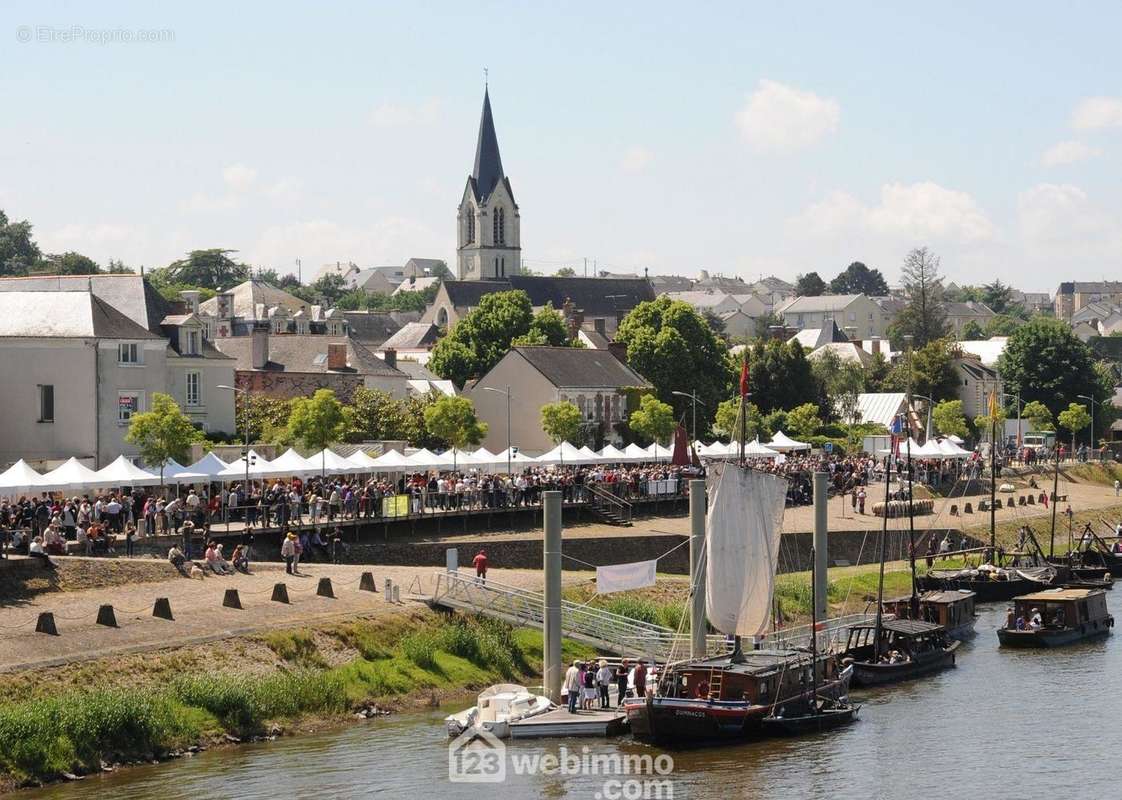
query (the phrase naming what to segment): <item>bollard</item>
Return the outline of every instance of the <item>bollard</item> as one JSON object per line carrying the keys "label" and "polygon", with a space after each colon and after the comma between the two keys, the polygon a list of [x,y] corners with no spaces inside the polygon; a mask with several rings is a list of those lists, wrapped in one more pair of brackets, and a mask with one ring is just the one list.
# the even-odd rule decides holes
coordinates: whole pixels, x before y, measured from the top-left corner
{"label": "bollard", "polygon": [[387,578],[384,583],[384,599],[388,602],[392,602],[393,584],[391,579]]}
{"label": "bollard", "polygon": [[104,604],[99,607],[96,620],[96,624],[103,625],[109,627],[118,627],[113,607],[112,605]]}
{"label": "bollard", "polygon": [[271,600],[277,602],[288,604],[290,602],[287,590],[286,584],[282,582],[274,584]]}
{"label": "bollard", "polygon": [[59,634],[56,627],[53,612],[41,612],[38,617],[35,632],[56,636],[60,635]]}
{"label": "bollard", "polygon": [[330,598],[335,598],[331,581],[329,577],[321,577],[319,580],[316,592],[318,596]]}
{"label": "bollard", "polygon": [[165,597],[161,597],[156,599],[153,609],[152,616],[168,620],[173,620],[169,599]]}
{"label": "bollard", "polygon": [[371,572],[363,572],[360,578],[359,589],[361,591],[368,591],[377,593],[376,584],[373,576]]}
{"label": "bollard", "polygon": [[1031,494],[1027,496],[1027,501],[1026,501],[1028,505],[1036,505],[1034,495]]}
{"label": "bollard", "polygon": [[396,584],[393,588],[393,603],[398,604],[401,602],[400,597],[400,586]]}
{"label": "bollard", "polygon": [[236,609],[243,609],[239,594],[237,589],[229,588],[225,590],[224,598],[221,606]]}

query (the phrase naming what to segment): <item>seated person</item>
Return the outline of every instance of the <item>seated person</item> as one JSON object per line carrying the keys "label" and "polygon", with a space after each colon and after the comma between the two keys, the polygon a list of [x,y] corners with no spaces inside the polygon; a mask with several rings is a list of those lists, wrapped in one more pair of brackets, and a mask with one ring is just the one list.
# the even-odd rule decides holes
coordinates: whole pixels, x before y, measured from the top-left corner
{"label": "seated person", "polygon": [[240,544],[235,547],[232,556],[232,562],[234,569],[244,574],[250,574],[249,567],[249,563],[244,546]]}
{"label": "seated person", "polygon": [[1029,628],[1033,630],[1037,630],[1042,627],[1042,619],[1038,608],[1033,608],[1031,611],[1031,616],[1029,622]]}
{"label": "seated person", "polygon": [[183,553],[176,544],[169,549],[168,556],[169,562],[185,577],[191,577],[186,565],[187,561]]}
{"label": "seated person", "polygon": [[207,567],[216,575],[226,575],[230,573],[225,562],[221,557],[217,549],[214,541],[210,541],[205,552],[205,562]]}
{"label": "seated person", "polygon": [[33,558],[40,559],[44,562],[45,569],[55,570],[56,566],[45,550],[42,537],[37,536],[30,542],[28,555]]}

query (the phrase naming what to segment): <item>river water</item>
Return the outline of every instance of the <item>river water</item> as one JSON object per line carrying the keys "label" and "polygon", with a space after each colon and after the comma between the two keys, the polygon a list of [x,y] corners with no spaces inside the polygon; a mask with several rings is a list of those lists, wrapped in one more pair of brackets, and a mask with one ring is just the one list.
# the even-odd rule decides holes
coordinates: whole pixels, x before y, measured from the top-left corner
{"label": "river water", "polygon": [[[441,721],[444,711],[384,718],[325,733],[205,753],[157,766],[146,766],[19,794],[20,800],[101,797],[123,800],[331,798],[397,797],[415,800],[653,797],[699,800],[735,798],[892,798],[898,800],[945,798],[1116,798],[1120,792],[1110,765],[1122,755],[1122,635],[1055,651],[999,650],[995,632],[1004,615],[1004,605],[980,608],[976,637],[958,649],[958,666],[920,684],[905,684],[855,695],[864,705],[857,723],[840,731],[810,737],[666,752],[623,737],[611,740],[556,740],[509,743],[508,757],[569,753],[656,755],[668,752],[674,768],[668,776],[520,775],[511,767],[503,784],[449,783],[448,744]],[[1110,597],[1117,617],[1118,598]]]}

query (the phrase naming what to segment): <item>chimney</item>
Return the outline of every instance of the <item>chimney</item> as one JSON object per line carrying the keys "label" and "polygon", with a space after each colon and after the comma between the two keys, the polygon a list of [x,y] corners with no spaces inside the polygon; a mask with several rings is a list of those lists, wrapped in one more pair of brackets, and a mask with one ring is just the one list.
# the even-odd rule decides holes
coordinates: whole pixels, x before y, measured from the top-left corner
{"label": "chimney", "polygon": [[623,364],[627,364],[627,345],[622,342],[613,341],[609,343],[608,349],[610,354]]}
{"label": "chimney", "polygon": [[397,353],[395,348],[386,348],[383,353],[383,359],[387,366],[392,368],[396,368],[397,360]]}
{"label": "chimney", "polygon": [[253,369],[259,370],[265,368],[269,360],[269,329],[267,324],[265,325],[255,325],[251,332],[251,365]]}
{"label": "chimney", "polygon": [[328,343],[328,353],[327,366],[329,370],[345,370],[347,367],[347,345],[344,343]]}
{"label": "chimney", "polygon": [[870,342],[871,340],[871,351],[873,355],[877,355],[881,353],[881,340],[879,336],[872,336]]}
{"label": "chimney", "polygon": [[178,293],[186,305],[188,313],[198,313],[199,309],[199,304],[200,292],[197,290],[185,290]]}
{"label": "chimney", "polygon": [[216,316],[220,319],[228,319],[233,317],[234,313],[234,307],[233,294],[229,292],[222,292],[217,294],[217,312]]}

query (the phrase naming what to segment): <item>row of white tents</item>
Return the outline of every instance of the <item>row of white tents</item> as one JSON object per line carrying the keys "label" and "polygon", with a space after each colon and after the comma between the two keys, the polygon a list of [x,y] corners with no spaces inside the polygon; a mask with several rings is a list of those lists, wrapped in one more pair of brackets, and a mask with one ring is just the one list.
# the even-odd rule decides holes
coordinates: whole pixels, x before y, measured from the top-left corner
{"label": "row of white tents", "polygon": [[[250,450],[247,469],[245,457],[227,464],[211,452],[189,466],[180,465],[173,460],[150,470],[139,468],[122,455],[105,467],[95,471],[73,458],[47,473],[38,472],[21,459],[0,474],[0,497],[48,491],[72,491],[129,486],[235,481],[301,476],[370,473],[395,473],[435,469],[506,469],[509,463],[512,469],[534,465],[644,463],[671,460],[672,449],[655,443],[645,448],[632,443],[622,450],[609,444],[598,452],[565,442],[538,457],[527,456],[514,448],[497,453],[481,448],[473,451],[451,450],[438,454],[423,448],[407,456],[391,449],[375,459],[360,450],[345,458],[328,448],[307,458],[290,449],[271,461]],[[780,431],[767,446],[760,444],[758,439],[745,445],[745,456],[753,458],[781,458],[785,452],[810,449],[810,445],[792,440]],[[736,458],[739,454],[739,444],[695,442],[695,450],[699,457],[714,459]]]}
{"label": "row of white tents", "polygon": [[913,458],[926,459],[963,459],[971,457],[974,453],[964,449],[948,438],[937,440],[931,437],[921,446],[912,439],[898,443],[895,451],[886,448],[877,451],[881,455],[888,455],[894,452],[901,457],[909,455]]}

